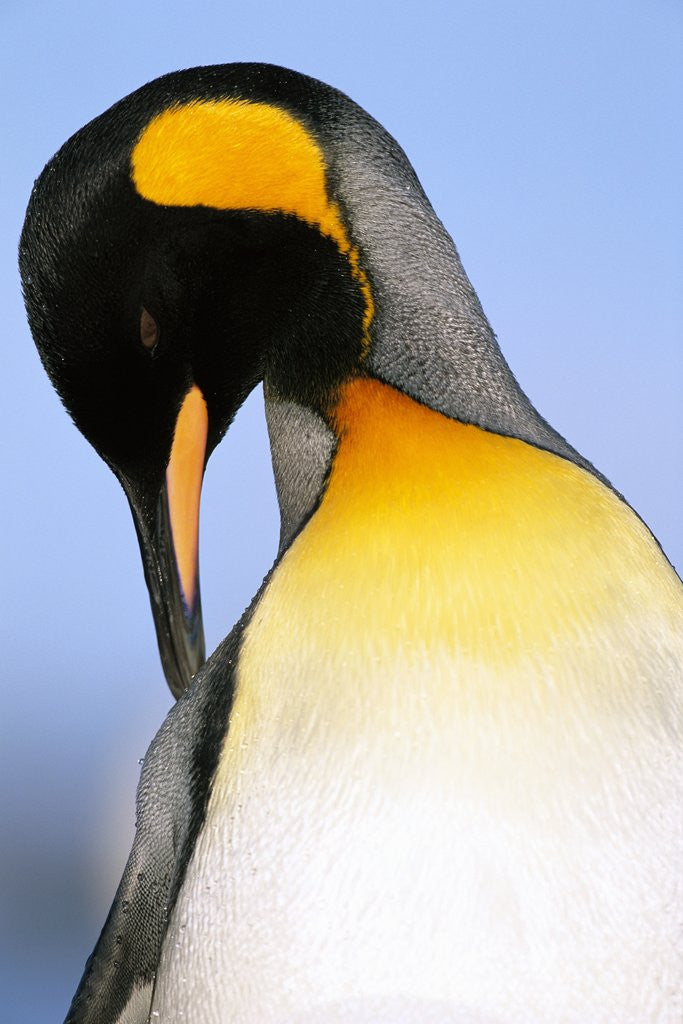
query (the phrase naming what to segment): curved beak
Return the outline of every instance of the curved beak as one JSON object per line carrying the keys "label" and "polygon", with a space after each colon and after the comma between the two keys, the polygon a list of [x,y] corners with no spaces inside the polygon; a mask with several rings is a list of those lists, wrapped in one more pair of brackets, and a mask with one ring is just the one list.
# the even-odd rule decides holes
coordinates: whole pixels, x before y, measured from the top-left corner
{"label": "curved beak", "polygon": [[198,538],[200,495],[205,464],[208,418],[206,403],[198,387],[194,384],[186,395],[177,418],[170,458],[151,530],[144,525],[132,505],[155,625],[161,661],[168,684],[175,697],[180,697],[205,659],[205,650],[199,584],[198,557]]}

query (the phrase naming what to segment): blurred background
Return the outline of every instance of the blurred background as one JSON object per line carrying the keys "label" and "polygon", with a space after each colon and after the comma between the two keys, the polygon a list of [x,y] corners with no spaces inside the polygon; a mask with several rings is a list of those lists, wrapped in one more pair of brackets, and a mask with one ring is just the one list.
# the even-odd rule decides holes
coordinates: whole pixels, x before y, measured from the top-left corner
{"label": "blurred background", "polygon": [[[0,1002],[4,1024],[61,1021],[106,915],[132,839],[138,763],[172,701],[161,674],[135,537],[125,500],[110,472],[71,425],[42,371],[25,323],[16,268],[16,246],[32,181],[62,142],[91,118],[144,82],[172,69],[251,59],[285,64],[338,86],[371,112],[400,141],[457,245],[508,361],[541,413],[608,476],[648,522],[673,562],[681,567],[683,304],[679,190],[683,169],[680,123],[682,8],[677,0],[575,0],[570,4],[533,0],[457,0],[413,3],[307,0],[194,2],[3,0],[0,17],[3,75],[0,287],[3,328],[2,451],[2,628],[5,681],[0,714]],[[252,396],[208,468],[202,512],[201,571],[208,650],[225,635],[258,586],[276,551],[277,515],[259,391]]]}

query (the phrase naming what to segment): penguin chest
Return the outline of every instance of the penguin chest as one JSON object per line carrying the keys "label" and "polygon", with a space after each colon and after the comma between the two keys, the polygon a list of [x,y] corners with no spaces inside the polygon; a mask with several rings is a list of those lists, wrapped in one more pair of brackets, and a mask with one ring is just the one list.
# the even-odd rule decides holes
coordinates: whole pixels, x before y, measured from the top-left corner
{"label": "penguin chest", "polygon": [[[155,1004],[165,1021],[181,1006],[187,1019],[208,1022],[376,1021],[454,1021],[467,1010],[505,1021],[573,1021],[623,1019],[665,993],[679,992],[683,951],[678,922],[681,910],[680,763],[672,765],[672,744],[661,747],[662,735],[644,741],[635,722],[586,734],[587,723],[571,708],[501,712],[447,698],[463,670],[481,687],[500,683],[474,667],[424,661],[419,667],[396,663],[389,679],[368,666],[362,678],[348,671],[339,690],[358,689],[335,707],[303,700],[299,664],[284,676],[291,695],[262,719],[238,699],[203,826],[167,936]],[[401,711],[387,714],[363,692],[367,682]]]}
{"label": "penguin chest", "polygon": [[408,409],[405,431],[383,430],[388,411],[371,403],[397,400],[374,390],[352,411],[320,507],[276,568],[245,633],[239,657],[236,695],[203,826],[166,934],[152,1016],[214,1024],[499,1021],[509,1024],[679,1019],[683,1003],[681,770],[680,601],[672,576],[647,532],[622,502],[584,472],[542,451],[438,418],[428,444],[416,444],[430,411]]}

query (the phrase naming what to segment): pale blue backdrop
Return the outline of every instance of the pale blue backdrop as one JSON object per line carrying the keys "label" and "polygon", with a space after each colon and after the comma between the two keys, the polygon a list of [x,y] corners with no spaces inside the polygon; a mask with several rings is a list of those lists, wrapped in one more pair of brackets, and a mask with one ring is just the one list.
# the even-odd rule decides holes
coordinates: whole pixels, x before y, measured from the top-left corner
{"label": "pale blue backdrop", "polygon": [[[306,0],[194,2],[3,0],[0,15],[2,58],[0,237],[2,267],[2,611],[4,683],[0,708],[2,810],[0,873],[2,1019],[9,1024],[60,1021],[107,912],[131,839],[138,762],[171,702],[159,669],[135,537],[124,500],[112,475],[74,430],[47,382],[26,329],[16,270],[16,245],[32,180],[59,145],[81,125],[138,85],[166,71],[203,63],[264,59],[304,71],[342,88],[382,121],[405,147],[436,209],[453,235],[510,364],[541,412],[607,475],[648,521],[673,561],[681,565],[681,262],[678,182],[683,179],[680,115],[681,10],[678,0],[632,0],[395,2]],[[208,643],[213,648],[245,606],[273,557],[278,529],[259,395],[254,395],[208,470],[202,524],[202,575]]]}

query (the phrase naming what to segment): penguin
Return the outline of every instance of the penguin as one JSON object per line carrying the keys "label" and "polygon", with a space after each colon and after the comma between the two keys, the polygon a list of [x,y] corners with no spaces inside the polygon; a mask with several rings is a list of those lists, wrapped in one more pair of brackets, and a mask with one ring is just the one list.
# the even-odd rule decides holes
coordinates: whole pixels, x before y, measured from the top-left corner
{"label": "penguin", "polygon": [[[246,63],[181,70],[144,85],[77,132],[45,167],[31,195],[19,249],[28,320],[45,368],[73,421],[121,481],[137,531],[164,671],[177,700],[150,747],[141,770],[133,847],[114,901],[66,1018],[68,1024],[463,1024],[678,1022],[683,1016],[682,586],[652,533],[611,484],[540,416],[513,377],[456,252],[401,148],[377,122],[338,90],[282,67]],[[245,398],[261,382],[282,526],[276,562],[240,621],[205,662],[198,575],[197,526],[203,469]]]}

